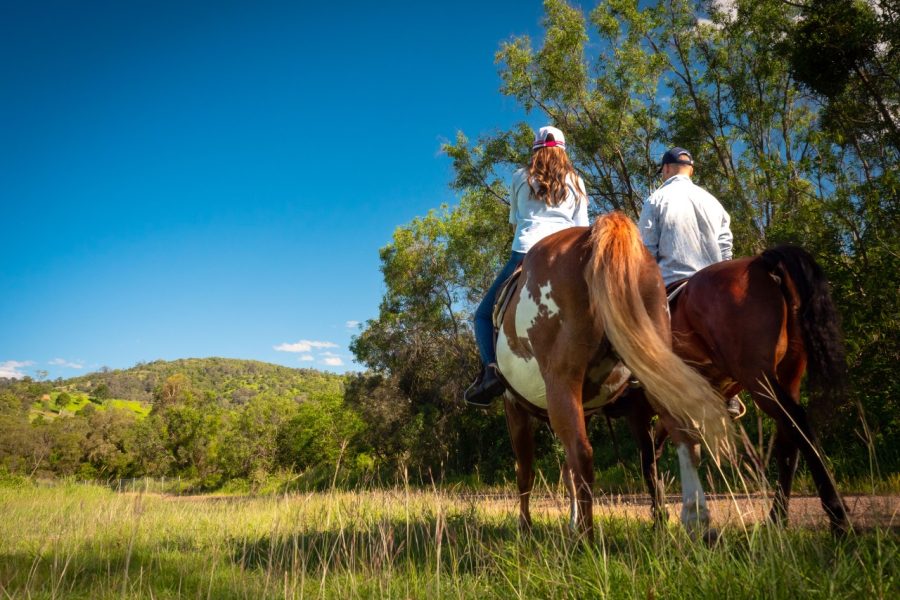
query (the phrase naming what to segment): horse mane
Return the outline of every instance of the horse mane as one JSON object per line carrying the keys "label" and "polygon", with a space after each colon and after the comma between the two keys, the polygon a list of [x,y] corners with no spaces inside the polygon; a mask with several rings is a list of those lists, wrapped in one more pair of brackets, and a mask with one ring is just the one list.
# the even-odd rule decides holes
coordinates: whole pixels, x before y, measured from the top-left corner
{"label": "horse mane", "polygon": [[[655,403],[683,424],[697,427],[704,435],[710,448],[715,451],[727,439],[728,423],[725,417],[724,402],[719,395],[702,376],[686,364],[672,352],[667,323],[663,330],[651,319],[640,292],[640,279],[647,261],[653,262],[641,240],[638,229],[628,217],[619,211],[600,216],[591,227],[589,242],[593,251],[585,270],[585,278],[588,284],[591,310],[598,330],[604,331],[618,355],[645,387]],[[661,277],[659,281],[661,303],[666,301]]]}
{"label": "horse mane", "polygon": [[[815,412],[823,415],[829,413],[839,399],[844,398],[846,386],[846,359],[838,312],[831,297],[828,281],[822,269],[808,252],[799,247],[786,244],[764,251],[759,258],[769,272],[788,277],[793,282],[797,298],[799,323],[807,356],[808,387],[820,401]],[[788,300],[792,300],[792,291],[782,282],[782,292]]]}

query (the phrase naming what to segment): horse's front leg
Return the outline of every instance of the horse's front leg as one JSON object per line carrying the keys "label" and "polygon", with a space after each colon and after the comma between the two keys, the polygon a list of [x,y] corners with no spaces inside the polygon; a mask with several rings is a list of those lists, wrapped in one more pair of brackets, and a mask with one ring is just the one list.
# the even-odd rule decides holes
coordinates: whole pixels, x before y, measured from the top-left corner
{"label": "horse's front leg", "polygon": [[697,469],[700,458],[700,447],[699,442],[692,433],[687,431],[669,415],[661,414],[660,418],[674,443],[678,457],[682,492],[682,501],[681,522],[692,539],[702,539],[708,542],[716,541],[717,532],[709,526],[710,520],[707,502],[701,481]]}
{"label": "horse's front leg", "polygon": [[521,531],[526,532],[532,529],[532,519],[530,513],[530,496],[533,489],[534,479],[534,431],[533,420],[528,413],[524,410],[508,394],[504,397],[506,417],[512,445],[516,460],[516,475],[519,494],[520,511],[519,518],[519,526]]}
{"label": "horse's front leg", "polygon": [[573,519],[577,524],[578,529],[585,534],[588,540],[593,541],[593,524],[592,511],[594,474],[593,469],[593,452],[588,439],[583,411],[581,404],[581,391],[582,379],[574,377],[561,382],[547,382],[548,414],[552,428],[564,447],[566,455],[566,467],[571,477],[570,491],[576,500],[573,504]]}

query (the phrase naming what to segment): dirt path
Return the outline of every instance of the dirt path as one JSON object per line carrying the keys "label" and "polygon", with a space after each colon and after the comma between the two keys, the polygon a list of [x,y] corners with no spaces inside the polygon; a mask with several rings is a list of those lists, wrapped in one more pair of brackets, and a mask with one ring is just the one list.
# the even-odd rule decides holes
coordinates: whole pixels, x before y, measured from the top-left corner
{"label": "dirt path", "polygon": [[[900,495],[845,495],[844,499],[848,506],[852,525],[857,529],[885,528],[900,533]],[[757,523],[765,520],[772,505],[771,498],[759,494],[731,496],[720,494],[708,496],[711,518],[717,527]],[[644,520],[650,519],[649,496],[645,494],[601,496],[595,500],[595,516],[626,516]],[[496,514],[516,514],[518,510],[518,497],[511,493],[455,493],[439,492],[442,502],[474,504],[480,509]],[[790,502],[789,515],[791,527],[820,528],[828,527],[828,519],[817,496],[794,496]],[[124,492],[129,495],[146,495],[160,497],[166,501],[182,503],[214,503],[239,504],[264,498],[260,496],[142,494]],[[532,514],[565,518],[568,514],[569,506],[567,497],[561,494],[537,494],[531,499]],[[677,522],[681,509],[680,496],[668,496],[667,503],[670,521]],[[412,491],[413,495],[419,497],[432,495],[430,491]],[[301,503],[306,494],[297,494],[292,497]],[[343,492],[365,496],[366,492]]]}
{"label": "dirt path", "polygon": [[[884,496],[858,495],[844,497],[849,509],[851,521],[855,528],[869,529],[876,526],[900,532],[900,495]],[[763,496],[738,496],[733,499],[725,496],[716,496],[709,499],[712,520],[719,526],[757,523],[766,519],[772,503],[771,499]],[[649,499],[645,496],[611,496],[598,499],[595,509],[597,515],[620,516],[629,516],[641,519],[649,519]],[[789,513],[791,526],[813,528],[828,527],[828,520],[818,497],[805,496],[791,498]],[[563,499],[542,498],[532,503],[532,510],[535,514],[548,513],[568,514],[568,503]],[[676,521],[681,509],[681,503],[670,497],[667,503],[670,520]]]}

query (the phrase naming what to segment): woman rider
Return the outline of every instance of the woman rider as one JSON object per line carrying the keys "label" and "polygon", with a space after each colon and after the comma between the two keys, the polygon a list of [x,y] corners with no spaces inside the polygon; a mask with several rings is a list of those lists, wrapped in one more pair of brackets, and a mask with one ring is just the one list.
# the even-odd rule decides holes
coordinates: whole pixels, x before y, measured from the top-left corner
{"label": "woman rider", "polygon": [[492,400],[504,391],[504,386],[498,375],[492,318],[493,307],[500,287],[522,261],[530,248],[546,236],[569,227],[589,225],[587,209],[588,203],[584,184],[568,157],[563,133],[555,127],[545,126],[540,129],[533,145],[529,165],[516,171],[512,178],[510,194],[510,223],[516,227],[510,259],[499,273],[475,312],[474,321],[475,335],[483,366],[482,372],[465,393],[467,403],[480,406],[489,406]]}

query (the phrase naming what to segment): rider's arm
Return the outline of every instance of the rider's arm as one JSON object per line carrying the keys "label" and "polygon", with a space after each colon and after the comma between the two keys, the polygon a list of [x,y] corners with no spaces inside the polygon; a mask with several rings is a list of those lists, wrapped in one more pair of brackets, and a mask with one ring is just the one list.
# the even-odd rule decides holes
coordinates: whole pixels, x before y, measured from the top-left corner
{"label": "rider's arm", "polygon": [[520,177],[520,172],[517,172],[513,175],[510,187],[509,204],[510,209],[509,216],[509,223],[515,228],[517,224],[517,201],[518,189],[522,184]]}
{"label": "rider's arm", "polygon": [[649,197],[644,203],[640,217],[638,221],[638,225],[644,244],[654,259],[658,259],[658,248],[660,235],[657,211],[657,207],[652,203]]}
{"label": "rider's arm", "polygon": [[589,226],[590,222],[588,214],[588,205],[589,201],[586,191],[585,185],[581,177],[577,177],[577,183],[580,193],[579,197],[575,199],[577,200],[576,211],[574,217],[574,224],[577,226]]}
{"label": "rider's arm", "polygon": [[723,212],[723,216],[720,233],[717,239],[723,261],[732,259],[733,253],[733,236],[730,227],[730,217],[727,212]]}

